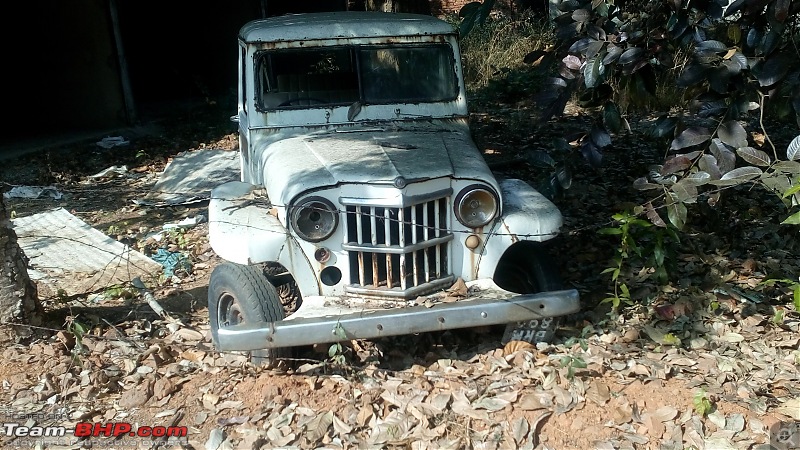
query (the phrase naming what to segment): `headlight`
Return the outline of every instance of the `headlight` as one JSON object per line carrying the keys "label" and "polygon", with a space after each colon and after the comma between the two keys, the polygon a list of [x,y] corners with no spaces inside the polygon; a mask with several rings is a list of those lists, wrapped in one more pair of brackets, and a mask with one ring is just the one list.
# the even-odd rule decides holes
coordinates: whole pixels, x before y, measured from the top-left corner
{"label": "headlight", "polygon": [[311,197],[300,202],[293,208],[290,216],[292,227],[299,237],[310,242],[318,242],[326,239],[333,234],[338,224],[338,212],[334,205],[328,200],[321,197]]}
{"label": "headlight", "polygon": [[480,185],[472,185],[462,190],[456,198],[454,207],[456,217],[460,223],[470,228],[477,228],[485,226],[494,219],[498,211],[498,203],[497,196],[487,187]]}

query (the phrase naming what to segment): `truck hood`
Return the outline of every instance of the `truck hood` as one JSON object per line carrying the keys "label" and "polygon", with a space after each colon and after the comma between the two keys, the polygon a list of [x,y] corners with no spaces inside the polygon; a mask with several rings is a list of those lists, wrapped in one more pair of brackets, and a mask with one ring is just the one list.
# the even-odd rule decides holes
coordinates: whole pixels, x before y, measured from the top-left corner
{"label": "truck hood", "polygon": [[364,131],[330,132],[294,137],[272,143],[263,153],[264,181],[272,202],[287,205],[303,193],[344,183],[370,183],[391,185],[397,177],[402,177],[409,183],[443,177],[481,180],[491,185],[499,192],[495,179],[467,132],[459,129],[419,129],[411,131]]}

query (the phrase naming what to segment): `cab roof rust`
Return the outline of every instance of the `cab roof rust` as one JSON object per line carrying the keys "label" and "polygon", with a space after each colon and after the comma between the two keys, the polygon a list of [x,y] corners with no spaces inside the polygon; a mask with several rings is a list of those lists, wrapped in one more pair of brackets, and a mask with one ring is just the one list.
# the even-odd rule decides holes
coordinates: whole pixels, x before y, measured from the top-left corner
{"label": "cab roof rust", "polygon": [[243,26],[239,33],[239,39],[247,43],[298,41],[321,39],[354,38],[364,37],[369,38],[455,34],[454,27],[442,20],[432,16],[411,14],[353,11],[342,12],[295,14],[252,21]]}

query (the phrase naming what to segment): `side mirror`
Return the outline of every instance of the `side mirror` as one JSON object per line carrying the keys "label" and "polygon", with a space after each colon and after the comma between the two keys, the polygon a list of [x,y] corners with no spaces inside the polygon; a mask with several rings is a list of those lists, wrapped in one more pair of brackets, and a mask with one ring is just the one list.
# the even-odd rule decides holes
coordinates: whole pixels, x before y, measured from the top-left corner
{"label": "side mirror", "polygon": [[239,123],[239,116],[237,115],[233,115],[231,116],[230,117],[230,121],[234,123]]}

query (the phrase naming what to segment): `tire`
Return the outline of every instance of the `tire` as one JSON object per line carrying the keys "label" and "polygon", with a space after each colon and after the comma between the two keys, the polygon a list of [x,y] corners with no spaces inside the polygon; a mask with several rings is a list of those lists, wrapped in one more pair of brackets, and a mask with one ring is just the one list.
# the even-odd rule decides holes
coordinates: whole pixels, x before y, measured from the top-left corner
{"label": "tire", "polygon": [[[208,293],[208,303],[212,340],[216,346],[219,342],[219,329],[242,323],[268,323],[285,319],[283,307],[275,287],[269,283],[260,267],[243,265],[226,262],[216,267],[211,274]],[[282,358],[290,357],[290,349],[283,348],[279,349],[263,349],[249,352],[250,361],[255,365],[267,367],[276,367]]]}
{"label": "tire", "polygon": [[[519,242],[508,249],[501,259],[495,271],[494,281],[497,285],[506,290],[520,294],[530,294],[563,289],[563,283],[557,269],[543,244],[532,242]],[[559,317],[507,324],[501,343],[505,344],[512,340],[523,340],[533,343],[544,342],[548,343],[552,341],[561,322]]]}

